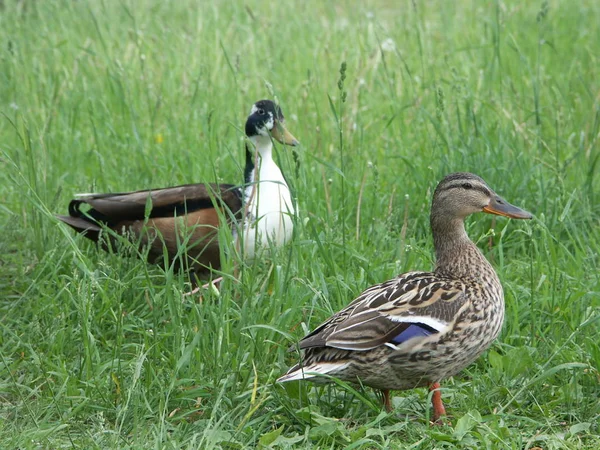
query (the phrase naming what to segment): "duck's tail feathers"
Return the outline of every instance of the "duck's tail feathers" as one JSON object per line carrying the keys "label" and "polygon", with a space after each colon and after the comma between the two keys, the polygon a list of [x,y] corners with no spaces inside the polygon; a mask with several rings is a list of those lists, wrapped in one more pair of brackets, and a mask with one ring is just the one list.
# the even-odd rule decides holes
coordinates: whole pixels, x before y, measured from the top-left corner
{"label": "duck's tail feathers", "polygon": [[317,377],[320,375],[332,374],[334,377],[336,372],[344,370],[349,364],[349,362],[322,362],[305,366],[297,365],[293,367],[284,375],[276,381],[281,383],[289,381],[307,379]]}
{"label": "duck's tail feathers", "polygon": [[97,241],[100,233],[102,229],[100,224],[94,220],[94,218],[89,215],[84,214],[80,209],[80,205],[86,202],[75,199],[70,202],[68,207],[69,215],[55,215],[56,218],[70,226],[79,233],[83,233],[88,238]]}

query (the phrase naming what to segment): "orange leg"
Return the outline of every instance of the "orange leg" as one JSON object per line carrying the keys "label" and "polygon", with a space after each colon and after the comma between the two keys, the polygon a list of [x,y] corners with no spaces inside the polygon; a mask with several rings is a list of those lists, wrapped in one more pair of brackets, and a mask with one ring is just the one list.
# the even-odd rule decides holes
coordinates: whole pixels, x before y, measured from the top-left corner
{"label": "orange leg", "polygon": [[393,411],[392,404],[391,406],[390,391],[388,390],[382,390],[383,398],[383,404],[387,412],[390,413]]}
{"label": "orange leg", "polygon": [[442,401],[441,397],[440,384],[439,382],[435,382],[430,385],[429,390],[433,392],[432,398],[433,412],[432,422],[436,423],[441,416],[445,416],[446,414],[445,408]]}

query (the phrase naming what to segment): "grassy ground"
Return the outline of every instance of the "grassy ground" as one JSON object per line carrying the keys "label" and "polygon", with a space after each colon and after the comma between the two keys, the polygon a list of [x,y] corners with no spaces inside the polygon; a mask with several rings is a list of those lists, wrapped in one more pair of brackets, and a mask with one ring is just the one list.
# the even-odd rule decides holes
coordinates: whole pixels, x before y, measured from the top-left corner
{"label": "grassy ground", "polygon": [[[599,2],[445,1],[430,2],[302,0],[297,2],[144,0],[64,1],[4,0],[0,13],[0,448],[246,448],[252,446],[283,448],[599,448],[600,180],[600,6]],[[529,223],[477,216],[468,221],[468,230],[496,267],[506,291],[507,315],[502,335],[487,354],[458,377],[443,384],[453,426],[427,427],[428,399],[425,389],[394,393],[395,413],[383,414],[374,391],[296,383],[283,387],[273,383],[298,357],[286,348],[365,288],[406,270],[431,268],[433,252],[427,217],[432,189],[443,175],[460,169],[478,173],[506,199],[536,214]],[[127,190],[203,181],[242,182],[243,122],[254,100],[278,97],[291,130],[302,143],[298,173],[287,149],[279,148],[278,157],[295,190],[301,211],[294,244],[241,271],[241,284],[225,281],[220,297],[208,293],[201,304],[180,299],[187,279],[182,275],[102,252],[55,221],[75,192]],[[338,86],[339,68],[346,61],[346,79]]]}

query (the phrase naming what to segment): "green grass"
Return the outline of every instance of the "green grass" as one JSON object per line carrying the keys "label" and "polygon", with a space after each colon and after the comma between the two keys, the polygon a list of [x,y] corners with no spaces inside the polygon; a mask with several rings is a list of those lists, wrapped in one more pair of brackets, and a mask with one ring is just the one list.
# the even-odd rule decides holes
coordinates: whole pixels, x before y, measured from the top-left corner
{"label": "green grass", "polygon": [[[600,312],[600,4],[592,0],[577,2],[467,1],[445,2],[349,1],[246,2],[173,0],[73,1],[4,0],[0,16],[0,448],[248,448],[494,448],[600,448]],[[506,290],[507,314],[502,336],[478,362],[443,386],[453,426],[428,427],[428,393],[422,389],[394,393],[395,413],[385,415],[373,390],[296,383],[283,387],[273,381],[298,359],[286,348],[368,286],[404,271],[432,267],[432,244],[427,222],[432,190],[444,174],[461,170],[476,172],[509,201],[536,214],[528,223],[480,215],[468,220],[468,231],[495,266]],[[56,221],[52,213],[64,213],[69,199],[76,192],[128,190],[204,181],[242,182],[243,123],[253,101],[274,96],[281,102],[290,131],[302,142],[298,174],[288,149],[279,148],[278,157],[297,195],[300,211],[294,243],[241,271],[241,284],[225,281],[220,296],[206,294],[202,303],[182,299],[186,276],[100,251]],[[342,61],[347,63],[346,80],[338,87]],[[232,261],[223,270],[233,275]]]}

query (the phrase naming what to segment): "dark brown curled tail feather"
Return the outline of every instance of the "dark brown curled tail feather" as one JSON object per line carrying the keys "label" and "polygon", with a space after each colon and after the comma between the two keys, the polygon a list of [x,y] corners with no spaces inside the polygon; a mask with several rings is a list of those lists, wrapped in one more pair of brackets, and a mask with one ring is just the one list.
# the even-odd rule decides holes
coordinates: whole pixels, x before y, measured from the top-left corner
{"label": "dark brown curled tail feather", "polygon": [[75,218],[81,219],[86,222],[96,225],[100,226],[103,224],[111,227],[116,223],[110,217],[104,214],[93,208],[91,208],[86,211],[81,211],[81,204],[90,204],[86,200],[78,199],[74,199],[70,201],[68,208],[69,216]]}
{"label": "dark brown curled tail feather", "polygon": [[71,217],[82,217],[83,215],[79,207],[83,203],[81,200],[73,199],[75,200],[71,200],[68,206],[68,212]]}

